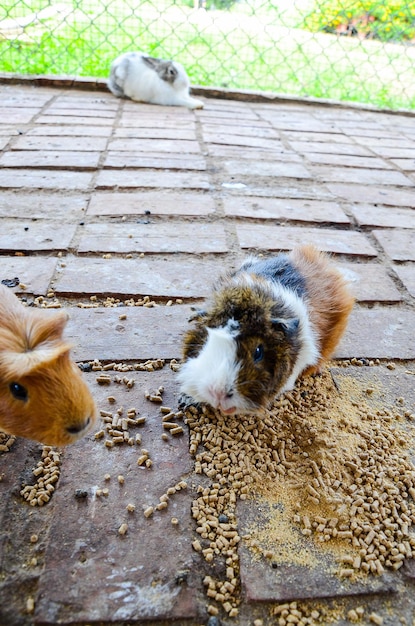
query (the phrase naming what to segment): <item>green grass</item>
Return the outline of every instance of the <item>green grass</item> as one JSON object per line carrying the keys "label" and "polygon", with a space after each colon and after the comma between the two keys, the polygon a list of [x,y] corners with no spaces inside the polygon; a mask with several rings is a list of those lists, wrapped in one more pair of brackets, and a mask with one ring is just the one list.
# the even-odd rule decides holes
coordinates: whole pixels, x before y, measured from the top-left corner
{"label": "green grass", "polygon": [[[238,3],[229,11],[194,11],[185,5],[163,0],[154,3],[123,0],[100,2],[96,0],[76,1],[66,0],[60,4],[69,11],[65,20],[53,19],[26,29],[24,41],[20,38],[0,40],[0,71],[24,74],[50,74],[107,77],[112,60],[124,50],[143,50],[156,56],[180,60],[185,66],[193,84],[260,91],[269,91],[298,96],[308,96],[372,104],[378,107],[415,109],[415,48],[411,47],[314,33],[295,28],[312,2],[303,0],[293,3],[287,1]],[[26,1],[26,9],[21,1],[11,9],[12,2],[3,0],[0,10],[0,21],[11,16],[26,15],[33,10],[47,6],[47,0]],[[7,16],[7,1],[10,9]]]}

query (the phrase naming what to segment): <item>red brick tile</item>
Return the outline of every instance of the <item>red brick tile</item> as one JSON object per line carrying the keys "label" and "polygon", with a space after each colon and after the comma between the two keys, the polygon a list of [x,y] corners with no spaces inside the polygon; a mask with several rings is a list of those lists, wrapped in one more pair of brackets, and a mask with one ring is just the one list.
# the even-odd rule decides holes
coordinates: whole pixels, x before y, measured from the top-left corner
{"label": "red brick tile", "polygon": [[348,224],[349,220],[337,203],[313,200],[303,200],[272,198],[252,197],[234,197],[224,198],[223,202],[226,215],[248,218],[271,219],[285,221],[322,222],[324,223],[329,222],[343,224]]}
{"label": "red brick tile", "polygon": [[303,165],[299,163],[284,163],[275,161],[271,162],[255,162],[244,160],[223,161],[222,167],[227,173],[233,176],[261,176],[297,178],[311,178],[311,175]]}
{"label": "red brick tile", "polygon": [[398,276],[411,296],[415,298],[415,265],[414,263],[406,265],[394,265],[393,268],[394,271]]}
{"label": "red brick tile", "polygon": [[0,281],[17,277],[22,284],[26,285],[26,289],[22,289],[17,286],[13,290],[15,293],[26,294],[46,295],[48,290],[57,265],[58,259],[54,257],[12,257],[2,256],[0,266]]}
{"label": "red brick tile", "polygon": [[96,188],[100,189],[127,188],[154,187],[154,188],[191,189],[209,189],[209,183],[207,178],[204,174],[189,172],[186,173],[178,172],[142,170],[132,170],[127,171],[111,170],[107,170],[99,172],[96,182]]}
{"label": "red brick tile", "polygon": [[366,168],[351,168],[314,166],[309,170],[315,175],[325,182],[342,182],[372,185],[396,185],[414,187],[415,183],[400,172],[396,171],[368,169]]}
{"label": "red brick tile", "polygon": [[92,173],[45,170],[15,169],[7,169],[5,168],[0,170],[0,188],[7,188],[11,189],[16,188],[53,189],[69,189],[79,191],[85,190],[90,186],[92,179]]}
{"label": "red brick tile", "polygon": [[283,227],[267,225],[249,224],[243,224],[236,227],[238,238],[241,248],[248,249],[281,250],[288,250],[297,245],[311,243],[323,251],[354,256],[371,257],[377,256],[376,251],[363,234],[358,232],[311,228],[291,227]]}
{"label": "red brick tile", "polygon": [[195,170],[200,171],[206,170],[206,161],[202,156],[196,155],[181,155],[177,153],[153,153],[143,152],[109,151],[104,162],[104,167],[109,168],[145,168]]}
{"label": "red brick tile", "polygon": [[124,259],[116,258],[107,259],[97,258],[81,258],[63,259],[62,266],[53,289],[57,294],[74,295],[87,297],[97,294],[138,297],[148,295],[157,298],[188,298],[195,299],[204,298],[209,295],[213,282],[224,270],[223,260],[195,259],[170,259],[147,256],[143,258]]}
{"label": "red brick tile", "polygon": [[101,223],[99,224],[87,224],[82,230],[78,247],[78,251],[83,253],[92,252],[105,252],[128,253],[138,252],[151,253],[174,253],[178,252],[197,253],[222,253],[228,251],[224,229],[221,225],[207,223],[191,224],[187,223],[133,224],[129,223],[123,224],[113,224]]}
{"label": "red brick tile", "polygon": [[403,300],[403,296],[389,275],[388,271],[384,266],[365,263],[342,263],[337,264],[350,284],[350,287],[358,302],[399,302]]}
{"label": "red brick tile", "polygon": [[64,222],[69,222],[78,221],[84,216],[87,204],[87,197],[79,195],[68,196],[57,193],[43,191],[35,195],[29,192],[22,191],[16,192],[3,191],[0,195],[0,217],[9,217],[33,219],[46,218],[50,218],[51,216]]}
{"label": "red brick tile", "polygon": [[374,230],[373,233],[376,238],[385,251],[390,258],[396,261],[415,261],[415,230],[409,229],[405,230],[395,228],[397,229]]}
{"label": "red brick tile", "polygon": [[357,222],[361,226],[370,226],[406,228],[415,228],[415,212],[411,209],[405,209],[407,208],[377,206],[376,205],[357,205],[349,207]]}
{"label": "red brick tile", "polygon": [[116,193],[96,192],[91,198],[87,211],[87,215],[108,215],[112,216],[133,215],[143,215],[147,212],[156,215],[184,215],[197,216],[208,215],[215,211],[215,205],[214,198],[210,195],[201,193],[185,192],[179,193],[162,191],[136,191],[132,193]]}
{"label": "red brick tile", "polygon": [[415,325],[415,311],[407,310],[396,307],[387,308],[365,309],[355,309],[352,313],[346,333],[336,352],[337,358],[349,358],[354,357],[388,359],[415,359],[415,344],[413,340],[413,329]]}
{"label": "red brick tile", "polygon": [[415,206],[415,191],[406,189],[392,189],[380,186],[350,185],[340,183],[336,184],[331,183],[326,185],[332,194],[346,201],[361,203],[361,202],[392,206],[407,207],[411,207]]}
{"label": "red brick tile", "polygon": [[64,250],[68,248],[74,236],[76,229],[76,225],[49,220],[33,221],[29,219],[25,220],[21,220],[2,218],[0,222],[0,249],[7,251],[19,251]]}
{"label": "red brick tile", "polygon": [[356,156],[373,156],[369,150],[361,146],[330,142],[316,142],[294,141],[290,141],[289,143],[292,148],[300,153],[306,154],[310,152],[313,153],[340,154]]}
{"label": "red brick tile", "polygon": [[107,141],[106,137],[92,137],[84,136],[80,141],[79,137],[67,137],[62,135],[51,136],[22,136],[15,140],[13,144],[13,149],[16,150],[69,151],[88,151],[102,151],[106,149]]}
{"label": "red brick tile", "polygon": [[114,151],[141,152],[150,152],[181,153],[181,154],[190,153],[196,153],[201,152],[198,141],[180,140],[158,139],[144,139],[124,138],[122,139],[112,139],[109,145],[109,149]]}
{"label": "red brick tile", "polygon": [[[169,359],[181,357],[181,343],[183,335],[188,327],[188,320],[192,313],[190,305],[176,305],[171,307],[161,306],[155,308],[133,307],[88,309],[74,308],[67,310],[70,316],[65,335],[74,345],[72,352],[75,361],[91,360],[95,358],[105,361],[132,361],[158,358]],[[119,317],[121,313],[127,313],[127,320],[120,321]]]}
{"label": "red brick tile", "polygon": [[61,169],[65,168],[70,169],[96,169],[98,165],[101,154],[100,152],[84,152],[80,151],[76,152],[65,151],[37,150],[24,150],[20,151],[10,151],[0,156],[0,167],[10,167],[57,168]]}
{"label": "red brick tile", "polygon": [[[38,623],[91,623],[97,620],[122,623],[167,620],[182,624],[198,621],[198,596],[203,592],[200,572],[194,565],[194,553],[191,543],[193,526],[189,513],[192,498],[191,487],[181,489],[169,498],[167,510],[155,512],[151,518],[144,517],[143,512],[150,505],[157,506],[161,495],[189,475],[193,464],[188,451],[188,436],[171,437],[167,443],[160,438],[163,431],[159,407],[145,400],[143,390],[163,385],[166,404],[176,407],[177,384],[173,372],[166,368],[155,373],[131,372],[137,384],[128,391],[113,383],[110,388],[120,404],[126,407],[134,406],[147,419],[144,425],[130,430],[131,434],[139,433],[153,463],[151,470],[138,466],[137,460],[141,453],[139,446],[120,445],[110,450],[105,447],[104,440],[97,441],[90,435],[66,450],[63,456],[59,486],[53,497],[53,511],[39,584],[35,618]],[[86,377],[100,408],[111,409],[106,399],[109,388],[104,389],[95,382],[96,376],[92,374]],[[99,487],[108,487],[108,495],[99,497],[96,492]],[[128,523],[127,533],[122,536],[117,532],[122,523]],[[77,499],[74,494],[80,489],[86,492],[86,498]],[[129,502],[137,507],[132,514],[125,509]],[[178,527],[173,528],[171,517],[178,518]],[[118,484],[117,475],[125,476],[123,484]],[[99,423],[94,433],[105,424]],[[136,345],[141,339],[135,336]],[[105,482],[105,474],[111,475]]]}

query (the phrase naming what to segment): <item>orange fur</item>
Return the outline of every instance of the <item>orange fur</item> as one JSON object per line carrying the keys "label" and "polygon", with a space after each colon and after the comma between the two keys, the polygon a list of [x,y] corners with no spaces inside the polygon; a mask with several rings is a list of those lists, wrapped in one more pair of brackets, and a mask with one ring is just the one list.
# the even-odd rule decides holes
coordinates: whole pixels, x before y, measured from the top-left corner
{"label": "orange fur", "polygon": [[308,369],[305,373],[311,373],[319,370],[323,363],[331,357],[345,331],[350,313],[354,304],[354,299],[349,290],[346,282],[339,270],[331,264],[329,256],[321,252],[311,245],[306,245],[294,249],[290,255],[291,260],[305,279],[308,294],[307,299],[311,323],[316,335],[321,358],[316,366]]}
{"label": "orange fur", "polygon": [[[0,429],[10,434],[36,440],[49,445],[65,445],[73,442],[83,435],[95,419],[96,410],[94,401],[79,369],[70,358],[70,345],[63,340],[62,336],[68,317],[64,312],[54,313],[24,307],[9,289],[0,284]],[[14,383],[22,387],[27,391],[27,399],[16,398],[10,388]]]}

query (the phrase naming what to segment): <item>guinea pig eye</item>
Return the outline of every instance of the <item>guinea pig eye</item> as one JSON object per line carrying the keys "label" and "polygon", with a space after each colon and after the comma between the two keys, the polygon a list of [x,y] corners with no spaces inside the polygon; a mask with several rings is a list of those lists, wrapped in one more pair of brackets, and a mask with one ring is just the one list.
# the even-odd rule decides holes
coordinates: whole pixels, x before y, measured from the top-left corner
{"label": "guinea pig eye", "polygon": [[257,346],[253,353],[253,359],[255,363],[257,363],[261,361],[263,359],[264,355],[264,348],[262,344],[261,344]]}
{"label": "guinea pig eye", "polygon": [[28,397],[28,392],[26,388],[18,383],[14,382],[13,382],[9,384],[9,389],[14,398],[21,401],[27,401]]}

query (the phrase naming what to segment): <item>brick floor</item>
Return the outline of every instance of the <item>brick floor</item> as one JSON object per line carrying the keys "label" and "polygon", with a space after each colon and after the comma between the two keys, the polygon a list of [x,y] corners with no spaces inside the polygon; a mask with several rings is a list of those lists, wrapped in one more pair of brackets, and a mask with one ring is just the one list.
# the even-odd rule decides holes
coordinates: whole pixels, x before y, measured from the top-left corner
{"label": "brick floor", "polygon": [[[19,279],[15,290],[30,306],[35,296],[43,296],[47,307],[60,306],[70,314],[66,332],[76,362],[126,363],[132,367],[148,359],[166,359],[163,369],[155,372],[126,371],[135,381],[133,388],[117,382],[111,369],[109,386],[98,385],[96,372],[84,373],[101,410],[118,408],[135,406],[147,420],[141,428],[142,444],[108,449],[93,433],[63,452],[58,490],[44,508],[26,506],[18,494],[40,457],[41,445],[18,439],[10,454],[0,454],[0,570],[0,625],[17,626],[94,624],[119,626],[147,623],[152,626],[220,626],[207,613],[208,604],[221,605],[207,596],[203,576],[224,577],[223,565],[215,558],[210,565],[191,547],[198,534],[189,512],[196,493],[217,479],[197,475],[186,435],[164,439],[159,406],[145,399],[144,391],[164,386],[163,403],[177,410],[179,390],[177,378],[167,362],[181,357],[181,341],[195,308],[200,308],[221,273],[235,268],[248,253],[267,255],[303,243],[313,243],[331,254],[349,281],[357,301],[345,335],[334,356],[343,359],[380,359],[380,366],[349,368],[369,386],[383,385],[382,399],[399,408],[400,396],[414,415],[415,328],[415,135],[412,116],[285,101],[262,103],[207,99],[203,110],[151,106],[114,98],[110,93],[0,85],[0,280]],[[252,626],[258,618],[266,626],[278,623],[269,611],[279,603],[313,597],[311,608],[328,607],[332,596],[344,611],[334,624],[347,626],[347,609],[361,605],[384,618],[384,626],[409,623],[415,613],[413,561],[396,573],[351,583],[327,574],[333,564],[322,562],[305,570],[288,563],[276,569],[240,546],[240,617],[232,621],[220,612],[221,625]],[[238,502],[238,533],[247,534],[252,519],[267,513],[253,501]],[[167,489],[184,478],[189,486],[170,497],[167,510],[145,519],[142,510],[157,503]],[[136,466],[141,448],[148,449],[154,468]],[[27,613],[27,598],[35,599],[34,615]],[[108,485],[108,497],[98,497],[95,490]],[[128,532],[122,537],[117,528],[128,522]],[[85,499],[75,498],[76,489],[85,490]],[[128,502],[136,505],[134,514],[125,510]]]}

